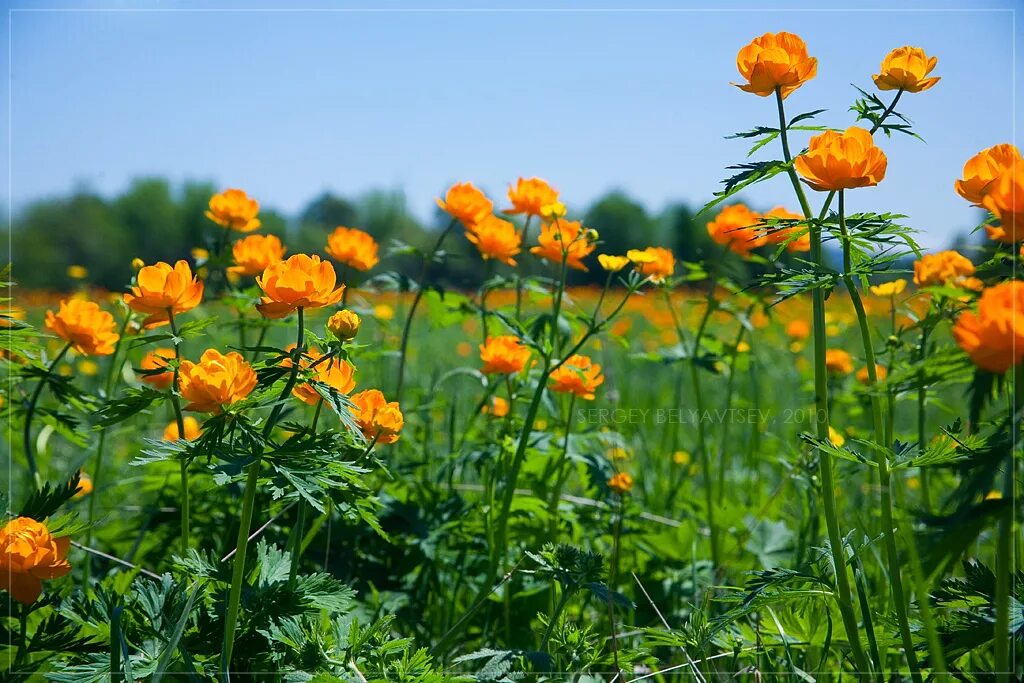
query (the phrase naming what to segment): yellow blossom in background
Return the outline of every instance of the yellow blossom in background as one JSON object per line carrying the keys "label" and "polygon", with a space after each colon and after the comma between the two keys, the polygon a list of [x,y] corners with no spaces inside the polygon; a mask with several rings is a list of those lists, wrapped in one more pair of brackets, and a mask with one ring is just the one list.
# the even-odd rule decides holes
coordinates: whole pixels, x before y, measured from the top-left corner
{"label": "yellow blossom in background", "polygon": [[654,263],[657,257],[646,249],[632,249],[627,251],[627,259],[635,265],[645,265]]}
{"label": "yellow blossom in background", "polygon": [[625,460],[629,458],[630,456],[629,452],[624,448],[620,447],[614,447],[609,449],[607,453],[608,458],[613,461]]}
{"label": "yellow blossom in background", "polygon": [[783,99],[817,74],[817,59],[808,56],[807,46],[803,39],[794,34],[786,32],[766,33],[754,40],[739,51],[736,61],[738,70],[747,82],[746,84],[734,84],[742,90],[764,97],[773,95],[778,88]]}
{"label": "yellow blossom in background", "polygon": [[686,465],[690,463],[691,459],[691,454],[686,451],[676,451],[673,455],[673,462],[678,465]]}
{"label": "yellow blossom in background", "polygon": [[223,192],[214,195],[209,202],[209,208],[204,214],[212,221],[226,228],[240,232],[251,232],[260,228],[261,222],[257,217],[259,210],[259,204],[256,200],[252,199],[241,189],[229,188]]}
{"label": "yellow blossom in background", "polygon": [[381,321],[391,321],[394,317],[394,311],[393,307],[387,304],[378,304],[374,306],[374,317]]}
{"label": "yellow blossom in background", "polygon": [[97,363],[89,359],[82,359],[77,364],[77,373],[83,376],[92,377],[97,375],[99,371],[99,367]]}
{"label": "yellow blossom in background", "polygon": [[202,264],[209,260],[210,255],[208,250],[204,248],[196,247],[192,248],[190,252],[193,259],[197,264]]}
{"label": "yellow blossom in background", "polygon": [[841,447],[845,444],[846,440],[844,436],[840,432],[830,425],[829,428],[829,440],[833,445],[837,447]]}
{"label": "yellow blossom in background", "polygon": [[601,254],[597,257],[600,266],[606,271],[612,273],[621,271],[624,268],[630,263],[629,257]]}
{"label": "yellow blossom in background", "polygon": [[566,207],[561,201],[556,201],[549,204],[542,206],[540,213],[542,217],[550,219],[564,217],[567,213]]}
{"label": "yellow blossom in background", "polygon": [[68,277],[78,280],[85,279],[88,275],[88,271],[83,265],[70,265],[66,270]]}
{"label": "yellow blossom in background", "polygon": [[368,271],[379,263],[379,246],[375,239],[368,233],[358,229],[339,226],[328,236],[326,251],[333,259],[346,266],[362,272]]}
{"label": "yellow blossom in background", "polygon": [[877,285],[874,285],[869,288],[871,293],[876,296],[883,297],[893,297],[898,295],[904,291],[908,282],[901,278]]}
{"label": "yellow blossom in background", "polygon": [[794,167],[812,188],[819,191],[837,191],[877,185],[886,176],[887,158],[880,148],[875,145],[870,131],[853,125],[843,132],[826,131],[811,138],[808,151],[794,159]]}
{"label": "yellow blossom in background", "polygon": [[[183,417],[183,423],[186,441],[193,441],[199,438],[202,434],[200,425],[197,419],[191,415]],[[162,436],[163,440],[171,442],[176,441],[180,438],[179,435],[178,425],[176,420],[172,420],[165,428]]]}
{"label": "yellow blossom in background", "polygon": [[550,207],[558,201],[558,192],[543,179],[535,177],[527,179],[520,177],[514,186],[510,184],[508,188],[508,197],[512,206],[503,212],[507,214],[525,214],[529,216],[542,216],[545,207]]}
{"label": "yellow blossom in background", "polygon": [[882,61],[880,73],[874,75],[873,80],[878,90],[901,90],[911,93],[918,93],[931,88],[939,81],[940,77],[928,77],[937,64],[937,57],[929,57],[922,48],[905,46],[890,51]]}

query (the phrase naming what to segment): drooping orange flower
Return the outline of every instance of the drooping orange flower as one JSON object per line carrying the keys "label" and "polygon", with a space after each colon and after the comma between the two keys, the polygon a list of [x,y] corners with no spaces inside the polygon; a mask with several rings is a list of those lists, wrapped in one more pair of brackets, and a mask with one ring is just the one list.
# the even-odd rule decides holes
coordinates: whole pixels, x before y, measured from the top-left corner
{"label": "drooping orange flower", "polygon": [[382,392],[376,389],[371,389],[351,395],[351,401],[356,410],[354,416],[357,423],[366,439],[382,444],[390,444],[396,442],[404,425],[404,419],[398,402],[387,402]]}
{"label": "drooping orange flower", "polygon": [[558,368],[550,374],[551,383],[550,387],[552,391],[563,393],[570,393],[587,400],[593,400],[595,396],[595,391],[604,381],[600,365],[593,363],[589,357],[577,354],[570,357]]}
{"label": "drooping orange flower", "polygon": [[894,49],[888,53],[881,63],[880,73],[873,76],[874,83],[879,90],[903,90],[910,93],[918,93],[933,87],[941,77],[927,77],[937,64],[937,57],[929,57],[922,48],[905,46]]}
{"label": "drooping orange flower", "polygon": [[1002,373],[1024,360],[1024,281],[1011,280],[986,289],[978,300],[978,312],[966,311],[959,316],[952,330],[953,336],[957,343],[978,367],[993,373]]}
{"label": "drooping orange flower", "polygon": [[480,345],[480,357],[483,364],[482,372],[486,374],[512,374],[520,372],[525,368],[531,354],[530,349],[522,344],[518,337],[510,335],[501,335],[497,336],[488,336],[485,344]]}
{"label": "drooping orange flower", "polygon": [[990,185],[982,201],[983,206],[994,214],[1000,221],[999,226],[985,226],[990,238],[1009,244],[1024,240],[1024,162],[1018,161],[1014,166],[1007,170],[994,182]]}
{"label": "drooping orange flower", "polygon": [[595,250],[596,246],[589,237],[580,221],[567,221],[559,219],[549,223],[542,224],[537,246],[531,247],[530,252],[536,256],[556,264],[561,264],[564,256],[567,266],[576,270],[587,271],[587,267],[581,261]]}
{"label": "drooping orange flower", "polygon": [[675,265],[676,261],[672,251],[663,247],[649,247],[639,251],[653,258],[648,262],[637,263],[636,270],[640,273],[649,277],[652,282],[657,283],[663,282],[674,274]]}
{"label": "drooping orange flower", "polygon": [[767,239],[757,227],[761,221],[761,216],[741,203],[724,207],[717,217],[706,225],[710,237],[718,244],[727,245],[730,250],[741,256],[747,256],[752,249],[760,247],[767,243]]}
{"label": "drooping orange flower", "polygon": [[140,363],[140,369],[145,370],[165,369],[164,372],[140,375],[140,379],[154,388],[162,391],[170,387],[173,381],[173,371],[167,366],[167,361],[172,360],[176,357],[174,349],[164,348],[157,348],[147,353]]}
{"label": "drooping orange flower", "polygon": [[526,179],[520,176],[515,186],[509,185],[508,194],[512,207],[504,210],[505,214],[524,214],[532,216],[543,216],[542,210],[558,202],[558,192],[543,179],[535,177]]}
{"label": "drooping orange flower", "polygon": [[[856,378],[859,383],[867,386],[869,382],[868,367],[864,366],[859,369],[856,374]],[[883,366],[876,363],[875,368],[876,380],[879,382],[883,382],[887,376],[887,369]]]}
{"label": "drooping orange flower", "polygon": [[[810,235],[806,226],[801,227],[793,226],[779,226],[766,235],[769,244],[783,244],[792,237],[796,237],[786,244],[786,251],[792,253],[810,251]],[[763,217],[789,221],[796,221],[803,220],[803,216],[788,210],[780,205],[763,214]]]}
{"label": "drooping orange flower", "polygon": [[825,363],[827,371],[834,374],[847,375],[853,372],[853,364],[852,359],[849,353],[842,349],[826,349]]}
{"label": "drooping orange flower", "polygon": [[357,334],[361,325],[361,319],[357,314],[347,309],[344,309],[333,314],[327,321],[327,329],[334,337],[340,341],[348,341],[354,338]]}
{"label": "drooping orange flower", "polygon": [[181,395],[189,402],[184,409],[197,412],[220,413],[225,408],[246,398],[256,386],[257,377],[252,368],[238,352],[230,352],[225,355],[214,349],[209,349],[202,354],[199,364],[186,360],[182,361],[179,368],[179,387]]}
{"label": "drooping orange flower", "polygon": [[334,260],[358,271],[364,272],[370,270],[379,263],[379,246],[375,239],[367,232],[354,228],[339,226],[328,236],[326,251]]}
{"label": "drooping orange flower", "polygon": [[162,262],[141,268],[136,275],[136,284],[131,288],[131,292],[123,295],[124,302],[134,311],[148,315],[143,324],[147,328],[168,324],[170,311],[177,316],[194,308],[201,302],[205,284],[194,275],[187,261],[179,260],[172,268],[168,263]]}
{"label": "drooping orange flower", "polygon": [[961,278],[970,276],[974,274],[975,268],[969,259],[954,250],[948,250],[931,254],[926,254],[914,263],[914,284],[918,286],[938,286],[954,284]]}
{"label": "drooping orange flower", "polygon": [[255,200],[250,198],[243,190],[231,188],[214,195],[209,202],[209,210],[204,213],[209,219],[226,228],[245,233],[255,231],[262,225],[257,217],[259,210],[259,203]]}
{"label": "drooping orange flower", "polygon": [[476,246],[481,256],[485,260],[493,259],[514,267],[516,263],[514,256],[520,253],[521,249],[522,238],[516,227],[512,223],[489,214],[475,223],[467,226],[465,235],[468,240]]}
{"label": "drooping orange flower", "polygon": [[318,308],[335,304],[341,299],[345,286],[341,285],[335,289],[336,275],[333,265],[327,261],[323,261],[316,255],[296,254],[283,261],[271,265],[255,280],[265,293],[257,307],[264,317],[272,319],[282,318],[300,307],[307,309]]}
{"label": "drooping orange flower", "polygon": [[484,194],[470,182],[454,184],[447,192],[445,198],[436,200],[439,207],[454,218],[460,221],[466,226],[470,226],[483,219],[493,213],[493,203]]}
{"label": "drooping orange flower", "polygon": [[[311,347],[305,351],[298,367],[304,370],[314,366],[314,374],[312,379],[329,386],[340,394],[347,394],[355,387],[354,368],[351,364],[342,359],[335,357],[326,361],[316,362],[324,356],[317,348]],[[309,381],[296,386],[292,392],[295,397],[309,405],[315,405],[321,400],[321,396]],[[292,367],[292,361],[287,357],[281,364],[286,367]],[[294,343],[289,346],[288,350],[294,349]]]}
{"label": "drooping orange flower", "polygon": [[954,186],[957,193],[962,197],[973,204],[981,206],[990,186],[1008,170],[1021,163],[1022,158],[1017,146],[1005,142],[983,150],[968,160],[964,166],[962,179],[955,181]]}
{"label": "drooping orange flower", "polygon": [[809,57],[805,41],[797,35],[786,32],[778,33],[766,33],[742,48],[737,55],[737,68],[748,84],[734,84],[742,90],[764,97],[773,95],[778,87],[783,99],[817,74],[817,58]]}
{"label": "drooping orange flower", "polygon": [[74,298],[60,301],[57,312],[50,310],[46,311],[45,324],[46,328],[70,344],[76,352],[87,355],[111,355],[114,351],[115,345],[119,338],[113,316],[108,312],[102,310],[96,302]]}
{"label": "drooping orange flower", "polygon": [[871,286],[870,291],[873,295],[883,297],[895,297],[904,291],[908,282],[901,278],[877,285]]}
{"label": "drooping orange flower", "polygon": [[235,242],[232,249],[235,265],[228,268],[228,272],[240,276],[253,276],[260,275],[270,265],[282,260],[287,249],[276,235],[269,234],[265,235],[251,235]]}
{"label": "drooping orange flower", "polygon": [[856,126],[851,126],[844,132],[826,131],[810,138],[809,151],[794,159],[794,167],[813,189],[820,191],[836,191],[877,185],[885,176],[887,161],[885,154],[874,144],[871,132]]}
{"label": "drooping orange flower", "polygon": [[[183,423],[186,441],[193,441],[199,438],[202,433],[198,420],[194,417],[189,415],[183,417]],[[171,442],[176,441],[180,438],[179,435],[178,425],[176,420],[172,420],[166,427],[163,433],[163,440]]]}
{"label": "drooping orange flower", "polygon": [[18,602],[29,606],[38,599],[42,591],[42,580],[62,577],[72,570],[66,558],[71,543],[67,537],[53,538],[46,525],[28,517],[19,517],[9,521],[0,531],[0,590],[6,591]]}
{"label": "drooping orange flower", "polygon": [[634,483],[633,478],[628,473],[622,472],[617,472],[610,477],[607,483],[610,489],[616,494],[620,496],[627,494],[632,490]]}

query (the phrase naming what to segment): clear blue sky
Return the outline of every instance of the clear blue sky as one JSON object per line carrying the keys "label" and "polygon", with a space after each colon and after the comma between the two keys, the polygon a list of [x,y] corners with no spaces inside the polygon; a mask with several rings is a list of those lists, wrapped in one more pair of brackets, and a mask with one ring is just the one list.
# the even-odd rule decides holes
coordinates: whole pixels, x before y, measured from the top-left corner
{"label": "clear blue sky", "polygon": [[[104,193],[118,192],[137,176],[160,175],[175,181],[198,179],[244,188],[264,203],[291,214],[324,189],[352,196],[372,188],[403,188],[413,212],[426,218],[435,196],[453,181],[472,180],[496,196],[518,175],[541,175],[556,184],[569,206],[581,207],[611,188],[623,188],[657,211],[671,200],[703,201],[716,189],[727,165],[743,160],[747,144],[722,137],[761,124],[774,125],[774,102],[734,89],[736,51],[765,30],[799,32],[819,61],[818,76],[786,101],[790,114],[827,107],[821,122],[844,127],[853,121],[847,109],[855,95],[851,82],[868,89],[882,57],[893,47],[911,43],[939,56],[940,84],[927,93],[906,96],[899,109],[914,120],[927,145],[905,137],[879,140],[890,158],[888,175],[880,188],[851,193],[850,210],[884,208],[907,213],[927,246],[943,246],[954,232],[977,224],[977,216],[951,189],[966,159],[981,148],[1014,139],[1014,30],[1020,37],[1021,3],[1008,0],[907,4],[918,11],[837,11],[865,3],[776,2],[799,11],[746,10],[736,3],[650,2],[650,11],[630,11],[627,1],[549,4],[567,11],[243,11],[286,3],[212,3],[223,11],[15,11],[3,17],[10,31],[11,183],[2,182],[0,201],[16,209],[32,199],[66,193],[81,184]],[[781,176],[744,195],[760,206],[794,202]],[[203,7],[203,3],[79,3],[51,7]],[[353,3],[299,2],[310,9],[359,7]],[[451,0],[442,7],[476,9],[485,6]],[[400,10],[403,4],[364,2],[362,6]],[[488,7],[517,7],[523,3],[491,3]],[[421,10],[433,5],[406,2]]]}

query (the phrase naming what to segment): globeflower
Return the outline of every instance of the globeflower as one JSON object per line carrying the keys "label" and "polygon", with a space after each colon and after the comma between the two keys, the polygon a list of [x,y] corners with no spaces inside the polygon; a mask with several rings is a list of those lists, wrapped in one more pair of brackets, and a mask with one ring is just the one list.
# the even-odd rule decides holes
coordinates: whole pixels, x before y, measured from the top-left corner
{"label": "globeflower", "polygon": [[340,341],[348,341],[354,338],[357,334],[361,325],[361,319],[357,314],[349,310],[345,309],[335,313],[327,320],[327,329],[334,337]]}
{"label": "globeflower", "polygon": [[283,261],[271,264],[256,281],[265,294],[257,308],[264,317],[272,319],[282,318],[298,308],[319,308],[335,304],[341,299],[345,286],[341,285],[335,289],[336,275],[333,265],[316,255],[296,254]]}
{"label": "globeflower", "polygon": [[489,403],[484,405],[481,409],[481,412],[496,418],[502,418],[508,415],[510,407],[509,402],[505,399],[498,396],[494,396]]}
{"label": "globeflower", "polygon": [[20,603],[30,605],[38,599],[42,591],[42,580],[62,577],[72,570],[66,558],[71,543],[67,537],[53,538],[45,524],[25,516],[9,520],[0,532],[0,590],[4,590]]}
{"label": "globeflower", "polygon": [[784,32],[766,33],[742,48],[737,55],[737,67],[747,84],[734,84],[742,90],[764,97],[773,95],[778,88],[783,99],[817,74],[817,58],[809,57],[805,41],[795,34]]}
{"label": "globeflower", "polygon": [[384,444],[390,444],[396,442],[404,425],[404,418],[401,412],[398,402],[387,402],[382,392],[376,389],[371,389],[352,395],[351,401],[356,410],[354,416],[365,438],[372,442]]}
{"label": "globeflower", "polygon": [[851,126],[844,132],[826,131],[810,138],[809,151],[794,159],[794,167],[812,188],[819,191],[836,191],[877,185],[885,176],[887,161],[885,154],[874,144],[871,132],[856,126]]}
{"label": "globeflower", "polygon": [[225,355],[214,349],[209,349],[202,354],[199,364],[186,360],[181,361],[179,372],[179,387],[181,395],[189,402],[184,409],[203,413],[220,413],[225,408],[246,398],[256,386],[257,377],[252,368],[238,352],[230,352]]}
{"label": "globeflower", "polygon": [[213,196],[209,202],[209,210],[204,213],[212,221],[226,228],[245,233],[255,231],[262,225],[257,217],[259,210],[259,203],[255,200],[250,198],[243,190],[231,188]]}
{"label": "globeflower", "polygon": [[466,226],[470,226],[483,219],[493,213],[493,203],[477,188],[472,183],[467,182],[454,185],[447,191],[444,200],[436,199],[438,206],[454,218],[460,221]]}
{"label": "globeflower", "polygon": [[623,472],[619,472],[614,474],[609,478],[608,483],[609,488],[616,494],[621,496],[630,492],[633,487],[634,482],[632,477],[627,473]]}
{"label": "globeflower", "polygon": [[521,252],[522,238],[515,226],[511,223],[490,214],[477,222],[466,227],[466,238],[476,246],[483,260],[494,259],[513,267],[517,264],[513,257]]}
{"label": "globeflower", "polygon": [[72,500],[80,500],[94,491],[94,484],[90,477],[84,471],[79,471],[79,483]]}
{"label": "globeflower", "polygon": [[1024,281],[1011,280],[986,289],[979,299],[977,313],[967,310],[959,316],[953,327],[952,334],[957,343],[969,356],[974,364],[989,372],[1000,374],[1024,360]]}
{"label": "globeflower", "polygon": [[204,289],[204,283],[194,276],[187,261],[179,260],[172,268],[168,263],[162,262],[141,268],[137,273],[135,285],[131,288],[131,292],[123,295],[124,302],[134,311],[149,315],[143,322],[144,327],[149,328],[167,324],[171,314],[176,315],[192,310],[201,302]]}
{"label": "globeflower", "polygon": [[545,180],[535,177],[527,179],[519,177],[515,186],[510,184],[508,190],[508,197],[513,206],[503,211],[507,214],[525,214],[531,216],[542,216],[544,208],[558,202],[558,192],[549,185]]}
{"label": "globeflower", "polygon": [[592,362],[590,358],[577,354],[570,357],[559,367],[550,374],[551,383],[550,390],[561,393],[569,393],[587,400],[594,400],[596,388],[604,382],[604,378],[601,372],[601,366]]}
{"label": "globeflower", "polygon": [[825,363],[827,371],[833,374],[847,375],[853,372],[853,364],[852,359],[849,353],[842,349],[826,349]]}
{"label": "globeflower", "polygon": [[[869,378],[868,367],[864,366],[859,369],[856,374],[856,378],[858,382],[864,385],[869,385]],[[881,382],[885,380],[887,376],[887,369],[883,366],[876,363],[875,368],[876,381]]]}
{"label": "globeflower", "polygon": [[796,319],[789,322],[786,327],[785,330],[786,335],[792,339],[801,340],[808,338],[811,332],[809,323],[803,319]]}
{"label": "globeflower", "polygon": [[873,295],[883,297],[893,297],[898,295],[904,291],[908,282],[901,278],[877,285],[873,285],[869,289]]}
{"label": "globeflower", "polygon": [[120,336],[115,332],[116,326],[113,316],[108,312],[102,310],[97,303],[80,299],[72,298],[61,301],[56,313],[51,310],[46,312],[45,321],[46,328],[70,344],[76,352],[87,355],[111,355]]}
{"label": "globeflower", "polygon": [[929,57],[921,48],[905,46],[891,50],[882,61],[880,73],[873,76],[873,80],[878,90],[901,90],[911,93],[917,93],[931,88],[939,81],[940,77],[927,77],[937,64],[937,57]]}
{"label": "globeflower", "polygon": [[170,387],[173,381],[174,372],[167,366],[167,361],[172,360],[176,357],[174,349],[158,348],[147,353],[140,363],[141,370],[154,371],[163,368],[163,372],[142,375],[139,379],[143,382],[150,385],[155,389],[163,391]]}
{"label": "globeflower", "polygon": [[954,187],[957,193],[966,200],[978,206],[982,206],[984,198],[992,184],[1006,172],[1021,162],[1022,158],[1020,153],[1016,146],[1005,142],[983,150],[968,160],[964,166],[962,179],[955,181]]}
{"label": "globeflower", "polygon": [[1000,221],[1000,226],[985,226],[990,238],[1009,244],[1024,240],[1024,163],[1018,163],[1015,168],[1007,169],[995,182],[990,185],[982,201],[984,207],[993,213]]}
{"label": "globeflower", "polygon": [[272,264],[282,260],[287,250],[278,237],[271,234],[265,235],[251,235],[234,243],[232,250],[235,265],[228,268],[228,272],[240,276],[255,276],[260,274]]}
{"label": "globeflower", "polygon": [[[299,367],[303,370],[314,366],[314,374],[312,379],[329,386],[340,394],[347,394],[355,387],[354,368],[351,364],[342,359],[334,357],[326,361],[316,362],[324,356],[317,348],[311,347],[305,351],[302,358],[299,362]],[[296,386],[292,392],[295,397],[309,405],[316,405],[321,399],[321,395],[309,381]],[[280,364],[285,367],[292,367],[292,358],[287,358]],[[292,350],[295,346],[293,342],[287,349]]]}
{"label": "globeflower", "polygon": [[752,249],[762,246],[768,242],[767,238],[759,232],[757,227],[760,223],[761,216],[741,203],[724,207],[717,217],[706,225],[708,232],[713,241],[722,245],[727,245],[730,250],[741,256],[747,256]]}
{"label": "globeflower", "polygon": [[973,275],[976,270],[972,262],[956,251],[949,250],[931,254],[926,254],[914,263],[914,284],[918,286],[940,286],[954,284],[961,278]]}
{"label": "globeflower", "polygon": [[581,223],[557,219],[550,223],[542,224],[537,246],[530,248],[531,253],[538,257],[560,265],[565,260],[567,266],[576,270],[587,271],[587,267],[583,264],[582,259],[588,256],[596,249],[596,245],[590,240]]}
{"label": "globeflower", "polygon": [[610,273],[618,272],[631,263],[630,259],[626,256],[618,256],[603,254],[599,254],[598,259],[599,265],[606,271]]}
{"label": "globeflower", "polygon": [[485,343],[480,346],[480,357],[483,364],[482,373],[487,374],[513,374],[521,372],[526,366],[531,354],[530,349],[522,344],[518,337],[510,335],[502,335],[498,336],[488,336]]}
{"label": "globeflower", "polygon": [[663,282],[669,277],[673,276],[676,260],[671,250],[661,247],[649,247],[641,251],[653,258],[648,262],[639,263],[636,267],[637,271],[644,275],[648,276],[652,282],[657,283]]}
{"label": "globeflower", "polygon": [[[185,434],[185,440],[190,441],[194,441],[200,437],[202,433],[198,420],[194,417],[190,416],[184,416],[182,420]],[[180,439],[177,421],[173,419],[166,427],[163,433],[163,440],[170,442],[176,441]]]}
{"label": "globeflower", "polygon": [[332,258],[346,266],[362,272],[368,271],[379,263],[379,246],[375,239],[367,232],[354,228],[339,226],[328,237],[326,251]]}
{"label": "globeflower", "polygon": [[[778,226],[766,235],[767,242],[771,244],[781,244],[786,243],[785,250],[790,253],[801,252],[806,252],[810,250],[810,236],[809,231],[806,227],[786,226]],[[763,218],[771,218],[789,221],[798,221],[803,220],[803,216],[788,210],[780,205],[763,214]]]}

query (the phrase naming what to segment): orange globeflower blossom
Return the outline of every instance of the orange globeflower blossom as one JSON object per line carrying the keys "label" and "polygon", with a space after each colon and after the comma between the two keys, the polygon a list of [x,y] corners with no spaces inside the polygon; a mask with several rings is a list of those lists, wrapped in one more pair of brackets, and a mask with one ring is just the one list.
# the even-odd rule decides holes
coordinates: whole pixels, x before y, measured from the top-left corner
{"label": "orange globeflower blossom", "polygon": [[[313,380],[328,385],[340,394],[348,394],[356,385],[354,377],[354,367],[344,360],[336,357],[324,362],[316,363],[323,355],[317,348],[311,347],[305,351],[298,365],[303,370],[315,365]],[[292,392],[295,397],[309,405],[316,405],[321,396],[309,381],[296,386]],[[287,367],[292,367],[292,358],[285,358],[280,365]],[[296,347],[293,343],[287,347],[289,351]]]}
{"label": "orange globeflower blossom", "polygon": [[543,209],[558,202],[558,192],[549,185],[545,180],[535,177],[527,179],[519,177],[515,186],[509,185],[508,194],[512,207],[504,210],[505,214],[526,214],[530,216],[541,216]]}
{"label": "orange globeflower blossom", "polygon": [[498,336],[488,336],[485,343],[479,346],[481,360],[483,364],[482,372],[486,374],[512,374],[520,372],[525,368],[531,354],[530,349],[522,344],[518,337],[510,335],[502,335]]}
{"label": "orange globeflower blossom", "polygon": [[[202,433],[198,420],[194,417],[189,415],[183,417],[183,423],[186,441],[193,441],[199,438]],[[167,425],[163,433],[163,441],[177,441],[180,437],[177,422],[175,419]]]}
{"label": "orange globeflower blossom", "polygon": [[151,370],[164,369],[164,372],[141,375],[140,380],[159,390],[166,390],[173,382],[173,372],[167,365],[167,360],[172,360],[176,357],[173,349],[159,348],[151,351],[144,356],[140,364],[141,370]]}
{"label": "orange globeflower blossom", "polygon": [[184,409],[197,412],[220,413],[226,407],[246,398],[256,386],[257,377],[252,368],[238,352],[230,352],[225,355],[214,349],[209,349],[202,354],[199,364],[186,360],[181,361],[179,372],[179,387],[181,395],[189,402]]}
{"label": "orange globeflower blossom", "polygon": [[654,259],[649,262],[637,263],[636,270],[649,277],[652,282],[657,283],[664,282],[665,279],[672,276],[674,272],[676,260],[671,250],[661,247],[649,247],[640,251]]}
{"label": "orange globeflower blossom", "polygon": [[491,399],[490,403],[486,404],[481,408],[481,412],[484,414],[490,415],[496,418],[502,418],[508,415],[510,407],[509,403],[506,399],[496,396]]}
{"label": "orange globeflower blossom", "polygon": [[741,256],[747,256],[752,249],[765,245],[768,240],[757,228],[760,222],[761,216],[741,203],[724,207],[717,217],[707,224],[707,230],[712,240],[721,245],[727,245],[730,250]]}
{"label": "orange globeflower blossom", "polygon": [[[769,244],[783,244],[792,237],[797,236],[786,244],[786,251],[791,253],[800,252],[806,252],[810,250],[810,237],[809,230],[805,227],[796,227],[778,226],[765,236]],[[793,220],[797,221],[805,219],[802,215],[789,211],[780,205],[763,214],[763,218],[771,218],[783,220]]]}
{"label": "orange globeflower blossom", "polygon": [[298,308],[318,308],[332,305],[340,301],[345,288],[343,284],[335,289],[336,275],[333,265],[327,261],[323,261],[316,255],[296,254],[283,261],[271,265],[255,280],[265,293],[256,309],[265,317],[272,319],[282,318]]}
{"label": "orange globeflower blossom", "polygon": [[954,284],[961,278],[973,275],[976,270],[972,262],[956,251],[949,250],[931,254],[926,254],[914,263],[914,284],[918,286],[938,286]]}
{"label": "orange globeflower blossom", "polygon": [[786,32],[766,33],[742,48],[737,55],[737,68],[748,84],[734,84],[742,90],[764,97],[773,95],[778,88],[784,98],[816,75],[817,65],[817,58],[809,57],[805,41],[797,35]]}
{"label": "orange globeflower blossom", "polygon": [[803,319],[795,319],[788,323],[785,329],[786,335],[792,339],[801,340],[808,338],[811,332],[809,323]]}
{"label": "orange globeflower blossom", "polygon": [[619,472],[612,475],[607,482],[610,489],[616,494],[621,496],[630,492],[634,483],[633,478],[627,473],[623,472]]}
{"label": "orange globeflower blossom", "polygon": [[551,384],[551,390],[556,392],[573,394],[586,400],[594,400],[596,388],[604,382],[604,378],[601,372],[601,366],[592,362],[590,358],[577,354],[570,357],[558,368],[550,374]]}
{"label": "orange globeflower blossom", "polygon": [[436,199],[438,206],[454,218],[462,222],[465,226],[470,226],[483,219],[493,213],[493,204],[484,194],[470,182],[454,184],[447,192],[444,200]]}
{"label": "orange globeflower blossom", "polygon": [[135,286],[131,287],[131,292],[123,295],[124,301],[132,310],[149,315],[143,322],[145,328],[150,328],[167,324],[171,313],[177,315],[188,311],[198,306],[202,299],[204,283],[194,276],[187,261],[179,260],[172,268],[168,263],[162,262],[141,268],[137,273]]}
{"label": "orange globeflower blossom", "polygon": [[922,48],[905,46],[894,49],[888,53],[881,63],[880,73],[873,76],[873,80],[878,90],[901,90],[911,93],[918,93],[933,87],[941,77],[927,77],[937,64],[937,57],[929,57]]}
{"label": "orange globeflower blossom", "polygon": [[810,139],[809,151],[794,159],[794,167],[812,188],[819,191],[836,191],[877,185],[885,176],[887,161],[885,154],[874,144],[871,132],[856,126],[851,126],[844,132],[826,131]]}
{"label": "orange globeflower blossom", "polygon": [[42,591],[42,580],[62,577],[70,572],[71,567],[66,558],[71,542],[67,537],[53,538],[46,525],[28,517],[19,517],[9,521],[0,531],[0,590],[4,590],[19,603],[30,605],[38,599]]}
{"label": "orange globeflower blossom", "polygon": [[552,262],[556,264],[561,264],[564,257],[568,267],[578,270],[587,271],[586,267],[581,260],[589,255],[597,248],[586,233],[580,221],[567,221],[559,219],[549,224],[543,222],[538,240],[538,246],[531,247],[530,252],[538,257]]}
{"label": "orange globeflower blossom", "polygon": [[209,200],[209,210],[204,213],[209,219],[226,228],[244,233],[255,231],[262,225],[257,217],[259,210],[259,203],[255,200],[250,198],[243,190],[231,188],[222,193],[216,194]]}
{"label": "orange globeflower blossom", "polygon": [[235,265],[228,268],[229,273],[241,276],[255,276],[260,274],[271,264],[282,260],[287,249],[276,235],[251,235],[234,243],[232,250]]}
{"label": "orange globeflower blossom", "polygon": [[1009,244],[1024,240],[1024,162],[1018,162],[1015,166],[1007,170],[990,186],[982,201],[984,207],[993,213],[1001,221],[999,226],[985,226],[990,238]]}
{"label": "orange globeflower blossom", "polygon": [[370,270],[379,263],[379,246],[375,239],[367,232],[354,228],[339,226],[328,236],[326,252],[337,261],[358,271],[364,272]]}
{"label": "orange globeflower blossom", "polygon": [[984,197],[993,183],[1008,170],[1021,162],[1022,157],[1017,147],[1012,144],[1004,143],[983,150],[968,160],[963,167],[963,179],[955,181],[954,186],[957,193],[966,200],[978,206],[982,206]]}
{"label": "orange globeflower blossom", "polygon": [[1002,373],[1024,360],[1024,281],[1012,280],[994,286],[985,290],[979,300],[977,313],[966,311],[959,316],[952,330],[953,336],[957,343],[978,367],[993,373]]}
{"label": "orange globeflower blossom", "polygon": [[94,302],[73,298],[60,301],[57,313],[50,310],[46,312],[45,321],[46,328],[70,344],[73,349],[79,353],[87,355],[111,355],[120,336],[115,332],[116,326],[113,316],[108,312],[104,311]]}
{"label": "orange globeflower blossom", "polygon": [[370,389],[350,396],[351,401],[356,410],[354,414],[355,419],[365,438],[372,442],[384,444],[390,444],[396,442],[404,425],[404,419],[398,402],[387,402],[382,392],[376,389]]}
{"label": "orange globeflower blossom", "polygon": [[326,325],[328,330],[334,337],[340,341],[348,341],[354,338],[357,334],[361,325],[361,319],[357,314],[349,310],[345,309],[334,313],[328,320]]}
{"label": "orange globeflower blossom", "polygon": [[826,368],[830,373],[846,375],[853,371],[853,363],[850,354],[844,350],[840,349],[827,349],[825,361]]}
{"label": "orange globeflower blossom", "polygon": [[[866,385],[869,383],[868,367],[864,366],[859,369],[856,374],[856,378],[859,383]],[[887,378],[887,369],[883,366],[876,363],[875,367],[876,381],[881,382]]]}
{"label": "orange globeflower blossom", "polygon": [[509,266],[516,266],[516,262],[513,257],[521,252],[522,238],[515,226],[509,222],[489,214],[475,223],[467,226],[465,235],[468,240],[476,246],[483,260],[495,259]]}

